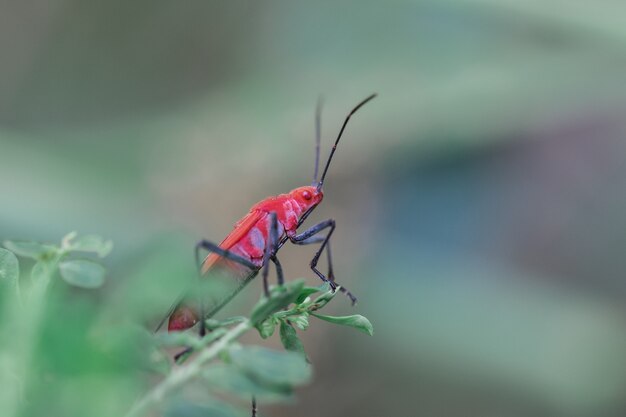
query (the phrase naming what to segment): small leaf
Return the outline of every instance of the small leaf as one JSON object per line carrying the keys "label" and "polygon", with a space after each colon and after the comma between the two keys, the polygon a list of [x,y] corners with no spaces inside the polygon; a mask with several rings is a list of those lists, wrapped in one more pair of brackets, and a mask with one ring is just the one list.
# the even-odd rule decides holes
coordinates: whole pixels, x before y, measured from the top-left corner
{"label": "small leaf", "polygon": [[280,338],[283,345],[286,350],[296,352],[304,356],[306,355],[303,344],[297,335],[296,330],[292,326],[285,322],[281,320],[280,327]]}
{"label": "small leaf", "polygon": [[77,236],[77,232],[76,231],[72,231],[64,236],[61,240],[61,246],[63,249],[67,249],[71,244],[70,242]]}
{"label": "small leaf", "polygon": [[0,286],[10,291],[14,291],[19,295],[19,264],[15,255],[6,249],[0,248]]}
{"label": "small leaf", "polygon": [[274,332],[276,324],[276,322],[274,318],[268,318],[257,325],[256,327],[259,332],[260,336],[264,339],[266,339],[272,336]]}
{"label": "small leaf", "polygon": [[101,258],[106,257],[111,251],[113,247],[113,244],[111,240],[105,241],[102,237],[95,235],[86,235],[77,238],[69,243],[68,249],[72,251],[89,252],[95,253]]}
{"label": "small leaf", "polygon": [[323,283],[321,286],[317,287],[310,287],[306,286],[302,288],[295,303],[297,304],[301,304],[306,298],[315,293],[320,292],[324,292],[328,291],[330,287],[328,283]]}
{"label": "small leaf", "polygon": [[42,260],[37,262],[33,267],[31,271],[31,279],[33,282],[44,286],[48,284],[52,275],[51,267],[50,263]]}
{"label": "small leaf", "polygon": [[311,312],[310,314],[320,319],[336,324],[348,326],[353,327],[371,336],[373,335],[373,327],[368,319],[361,315],[341,316],[343,317],[329,316],[316,314]]}
{"label": "small leaf", "polygon": [[59,267],[62,278],[71,285],[84,288],[97,288],[104,284],[105,268],[101,265],[89,260],[77,259],[79,260],[71,260],[60,263]]}
{"label": "small leaf", "polygon": [[3,242],[4,246],[15,254],[19,256],[31,258],[37,260],[41,260],[56,252],[57,248],[54,246],[28,241],[10,241],[8,240]]}
{"label": "small leaf", "polygon": [[208,368],[202,374],[203,378],[212,386],[219,390],[229,392],[238,396],[248,401],[251,395],[264,402],[273,402],[289,400],[293,398],[293,393],[291,387],[287,385],[263,383],[248,376],[235,367],[227,364],[219,363]]}
{"label": "small leaf", "polygon": [[329,290],[317,297],[311,305],[310,308],[313,310],[317,310],[323,307],[324,306],[334,298],[338,291],[338,289],[336,290],[329,289]]}
{"label": "small leaf", "polygon": [[295,316],[291,316],[287,319],[291,322],[297,327],[302,330],[306,330],[308,328],[309,324],[308,317],[308,313],[305,312],[300,315]]}
{"label": "small leaf", "polygon": [[256,380],[271,384],[280,384],[299,385],[308,382],[311,376],[311,368],[306,364],[305,360],[301,354],[289,351],[279,351],[265,348],[258,346],[245,346],[247,347],[231,348],[229,352],[232,364]]}
{"label": "small leaf", "polygon": [[287,283],[282,286],[273,287],[270,291],[270,298],[263,297],[253,309],[250,320],[255,327],[259,323],[264,320],[270,315],[278,311],[287,306],[296,300],[301,291],[304,286],[304,278]]}

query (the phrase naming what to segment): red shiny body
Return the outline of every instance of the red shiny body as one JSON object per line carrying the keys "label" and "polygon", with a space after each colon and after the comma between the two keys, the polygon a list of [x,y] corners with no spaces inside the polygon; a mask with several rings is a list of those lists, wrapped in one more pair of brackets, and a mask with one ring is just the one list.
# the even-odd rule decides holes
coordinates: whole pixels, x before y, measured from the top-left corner
{"label": "red shiny body", "polygon": [[[266,246],[269,241],[271,223],[270,218],[270,213],[276,213],[278,224],[278,233],[279,241],[285,236],[294,237],[302,215],[319,204],[323,198],[323,193],[314,186],[305,186],[294,189],[289,193],[267,198],[254,205],[246,216],[236,223],[233,230],[218,246],[223,249],[247,259],[257,267],[256,271],[248,271],[244,273],[254,273],[263,267]],[[168,331],[178,331],[190,328],[198,321],[199,314],[194,307],[181,303],[174,311],[169,318]],[[214,267],[225,267],[232,270],[237,275],[241,273],[242,266],[224,259],[217,254],[213,253],[206,257],[202,265],[201,272],[203,276],[209,274]]]}

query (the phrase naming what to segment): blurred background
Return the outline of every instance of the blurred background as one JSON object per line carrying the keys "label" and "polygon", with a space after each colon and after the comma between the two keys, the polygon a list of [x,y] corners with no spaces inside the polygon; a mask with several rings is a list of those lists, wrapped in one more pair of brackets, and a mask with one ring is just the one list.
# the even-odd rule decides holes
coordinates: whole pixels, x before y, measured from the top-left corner
{"label": "blurred background", "polygon": [[[626,412],[626,140],[626,4],[618,1],[458,0],[434,1],[319,1],[312,5],[288,2],[126,1],[24,1],[0,2],[0,237],[54,241],[70,231],[101,234],[116,245],[107,261],[108,283],[98,292],[74,290],[56,309],[65,326],[79,326],[73,342],[54,338],[60,323],[50,322],[39,351],[45,376],[23,415],[120,415],[115,404],[133,402],[132,386],[155,382],[145,374],[112,371],[92,337],[129,322],[153,327],[186,282],[194,277],[193,246],[201,237],[219,242],[256,201],[311,182],[314,157],[314,108],[318,96],[324,96],[322,160],[327,153],[348,110],[373,91],[380,95],[352,118],[327,178],[324,201],[306,224],[332,217],[339,223],[333,239],[336,279],[360,298],[356,308],[339,296],[329,308],[337,315],[361,313],[374,323],[374,338],[317,321],[301,335],[316,372],[312,384],[298,392],[296,405],[260,405],[262,415],[281,416],[623,416]],[[318,281],[307,267],[314,248],[285,246],[280,255],[288,277]],[[257,280],[238,299],[239,308],[248,309],[262,291]],[[256,335],[245,342],[260,343]]]}

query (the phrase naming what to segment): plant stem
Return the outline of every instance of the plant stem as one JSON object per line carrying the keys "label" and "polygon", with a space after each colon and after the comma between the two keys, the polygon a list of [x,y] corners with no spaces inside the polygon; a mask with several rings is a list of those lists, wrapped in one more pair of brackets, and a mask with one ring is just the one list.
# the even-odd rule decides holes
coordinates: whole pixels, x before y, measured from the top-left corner
{"label": "plant stem", "polygon": [[217,356],[233,341],[252,328],[251,321],[247,319],[231,329],[220,339],[200,352],[197,357],[189,361],[184,365],[171,372],[167,377],[141,398],[137,401],[130,411],[126,415],[126,417],[136,417],[140,416],[152,406],[158,403],[170,392],[178,388],[185,383],[199,374],[202,370],[203,365]]}
{"label": "plant stem", "polygon": [[9,417],[17,416],[20,412],[20,407],[23,403],[23,395],[28,385],[33,354],[39,337],[38,333],[42,322],[45,303],[45,298],[49,283],[57,267],[60,257],[59,255],[47,263],[40,263],[40,273],[33,281],[23,300],[16,300],[7,304],[7,312],[2,313],[9,317],[20,317],[20,323],[11,323],[13,335],[4,353],[0,351],[0,355],[10,357],[11,361],[7,363],[0,378],[0,384],[3,388],[0,392],[0,402],[3,406],[3,415]]}

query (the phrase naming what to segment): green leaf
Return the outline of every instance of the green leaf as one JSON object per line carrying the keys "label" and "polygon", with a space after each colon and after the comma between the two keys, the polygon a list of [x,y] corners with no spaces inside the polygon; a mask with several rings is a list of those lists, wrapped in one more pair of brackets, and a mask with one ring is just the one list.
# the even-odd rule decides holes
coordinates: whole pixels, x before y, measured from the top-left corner
{"label": "green leaf", "polygon": [[186,400],[176,398],[167,405],[164,412],[164,417],[243,417],[249,415],[249,413],[245,414],[231,405],[214,398],[207,398],[207,402],[202,404]]}
{"label": "green leaf", "polygon": [[8,240],[3,242],[4,246],[15,254],[19,256],[31,258],[37,260],[41,260],[48,257],[58,250],[54,245],[49,245],[28,241],[12,241]]}
{"label": "green leaf", "polygon": [[289,351],[279,351],[257,346],[248,346],[244,347],[232,347],[229,352],[232,364],[256,380],[271,384],[281,384],[298,385],[303,384],[309,381],[311,377],[311,370],[300,353]]}
{"label": "green leaf", "polygon": [[6,249],[0,248],[0,286],[1,286],[9,291],[14,291],[19,295],[19,264],[15,255]]}
{"label": "green leaf", "polygon": [[275,402],[289,400],[293,399],[293,392],[290,386],[283,384],[269,384],[250,377],[242,372],[234,366],[221,363],[218,363],[208,368],[202,373],[202,377],[213,387],[221,391],[225,391],[236,395],[248,401],[251,395],[264,402]]}
{"label": "green leaf", "polygon": [[320,319],[336,324],[348,326],[353,327],[371,336],[373,335],[373,327],[368,319],[361,315],[341,316],[343,317],[330,316],[322,315],[311,312],[310,314]]}
{"label": "green leaf", "polygon": [[84,235],[86,236],[81,236],[70,242],[68,249],[72,251],[89,252],[96,253],[98,257],[103,258],[107,256],[111,251],[113,247],[113,244],[111,240],[105,241],[102,237],[95,235]]}
{"label": "green leaf", "polygon": [[281,321],[280,326],[280,338],[283,345],[286,350],[296,352],[304,356],[306,355],[303,344],[297,335],[296,330],[290,325],[284,321]]}
{"label": "green leaf", "polygon": [[295,303],[297,304],[301,304],[306,298],[315,293],[320,292],[324,292],[328,291],[330,287],[328,283],[323,283],[321,286],[317,287],[310,287],[306,286],[302,288]]}
{"label": "green leaf", "polygon": [[287,317],[289,318],[287,319],[294,324],[297,327],[302,330],[306,330],[308,328],[309,324],[308,317],[308,313],[305,312],[300,315]]}
{"label": "green leaf", "polygon": [[101,265],[89,260],[80,259],[76,260],[71,260],[60,263],[59,267],[62,278],[71,285],[84,288],[97,288],[104,284],[105,268]]}
{"label": "green leaf", "polygon": [[256,326],[256,325],[264,320],[270,315],[286,307],[296,300],[301,291],[304,286],[304,279],[297,279],[299,280],[292,281],[282,286],[276,286],[271,289],[269,298],[265,297],[262,298],[253,309],[251,315],[251,323]]}
{"label": "green leaf", "polygon": [[177,347],[184,346],[191,347],[195,349],[198,349],[202,347],[201,340],[197,337],[195,333],[183,332],[170,332],[166,333],[160,333],[155,336],[156,342],[159,346],[166,347]]}
{"label": "green leaf", "polygon": [[31,280],[35,283],[46,286],[51,279],[52,273],[50,262],[44,261],[38,261],[33,267],[31,271]]}
{"label": "green leaf", "polygon": [[260,336],[264,339],[266,339],[272,336],[274,332],[276,324],[276,320],[275,319],[271,317],[263,321],[256,326],[256,327],[259,332]]}
{"label": "green leaf", "polygon": [[327,291],[316,298],[313,302],[310,307],[311,310],[317,310],[323,307],[334,298],[338,291],[338,289],[335,290],[329,289]]}

